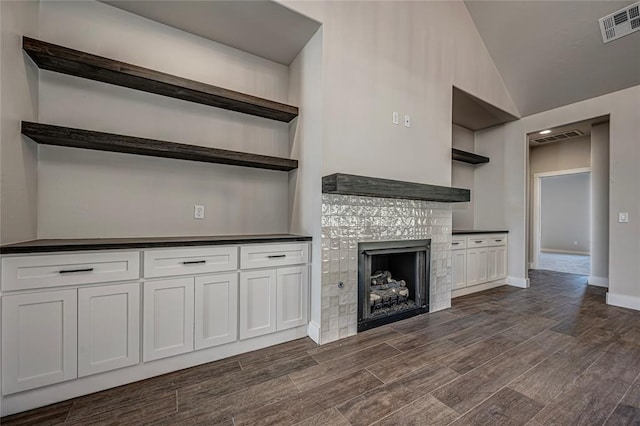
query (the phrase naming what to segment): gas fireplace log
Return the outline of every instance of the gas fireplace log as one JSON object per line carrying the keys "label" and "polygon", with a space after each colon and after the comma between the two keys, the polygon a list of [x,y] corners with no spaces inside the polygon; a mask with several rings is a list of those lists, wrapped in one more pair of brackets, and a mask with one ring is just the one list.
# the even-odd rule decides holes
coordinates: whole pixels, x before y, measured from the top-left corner
{"label": "gas fireplace log", "polygon": [[405,287],[400,287],[396,288],[381,290],[371,290],[370,295],[370,305],[372,306],[378,303],[395,303],[398,298],[405,300],[409,295],[409,290]]}
{"label": "gas fireplace log", "polygon": [[373,289],[380,290],[393,288],[406,287],[406,282],[403,280],[399,280],[397,281],[393,280],[390,282],[385,284],[375,285],[372,284],[371,288]]}

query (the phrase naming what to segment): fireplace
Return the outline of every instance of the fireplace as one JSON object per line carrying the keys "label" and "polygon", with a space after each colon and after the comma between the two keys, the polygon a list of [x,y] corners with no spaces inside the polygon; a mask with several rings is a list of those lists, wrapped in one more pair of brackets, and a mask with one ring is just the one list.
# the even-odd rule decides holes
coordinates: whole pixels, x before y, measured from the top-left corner
{"label": "fireplace", "polygon": [[358,244],[358,317],[357,328],[358,332],[424,313],[429,311],[430,250],[431,239],[423,240],[390,241],[374,242],[362,242]]}

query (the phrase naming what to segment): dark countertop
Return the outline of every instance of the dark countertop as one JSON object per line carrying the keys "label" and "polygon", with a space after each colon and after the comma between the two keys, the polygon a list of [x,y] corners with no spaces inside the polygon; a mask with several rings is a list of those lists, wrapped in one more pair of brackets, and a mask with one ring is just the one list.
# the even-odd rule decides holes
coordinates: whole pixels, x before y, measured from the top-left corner
{"label": "dark countertop", "polygon": [[263,235],[241,235],[207,236],[163,237],[104,238],[88,239],[48,239],[36,240],[0,246],[0,254],[9,254],[32,253],[95,250],[124,249],[156,248],[173,247],[216,245],[285,242],[311,241],[313,237],[291,234],[265,234]]}
{"label": "dark countertop", "polygon": [[510,231],[506,230],[453,230],[452,235],[474,234],[488,234],[503,233],[507,233]]}

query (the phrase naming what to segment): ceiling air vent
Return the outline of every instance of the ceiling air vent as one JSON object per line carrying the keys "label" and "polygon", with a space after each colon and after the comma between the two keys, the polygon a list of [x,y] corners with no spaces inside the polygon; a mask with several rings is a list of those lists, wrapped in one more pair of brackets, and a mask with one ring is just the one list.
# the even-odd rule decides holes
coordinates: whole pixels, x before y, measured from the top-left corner
{"label": "ceiling air vent", "polygon": [[533,139],[533,143],[534,142],[538,144],[542,144],[551,142],[560,141],[566,140],[579,137],[585,134],[581,131],[576,129],[564,132],[551,135],[544,137]]}
{"label": "ceiling air vent", "polygon": [[599,22],[604,44],[614,40],[634,32],[640,30],[640,2],[637,2],[612,14],[611,14],[599,19]]}

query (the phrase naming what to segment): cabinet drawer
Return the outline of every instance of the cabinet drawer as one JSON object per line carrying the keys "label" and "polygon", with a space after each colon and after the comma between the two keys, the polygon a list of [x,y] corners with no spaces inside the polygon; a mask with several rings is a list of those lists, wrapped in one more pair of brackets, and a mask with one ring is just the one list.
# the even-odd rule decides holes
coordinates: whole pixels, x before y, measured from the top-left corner
{"label": "cabinet drawer", "polygon": [[455,237],[455,235],[452,239],[451,248],[453,250],[458,250],[465,249],[466,247],[466,243],[467,241],[465,237]]}
{"label": "cabinet drawer", "polygon": [[241,247],[241,269],[245,269],[280,266],[301,264],[308,263],[309,251],[309,245],[305,243],[300,244],[279,244],[265,245],[247,246]]}
{"label": "cabinet drawer", "polygon": [[505,246],[507,243],[507,238],[506,234],[496,234],[494,235],[488,235],[487,238],[488,242],[488,246]]}
{"label": "cabinet drawer", "polygon": [[238,250],[237,246],[230,246],[228,247],[217,247],[178,249],[172,250],[150,250],[144,252],[144,277],[148,278],[170,276],[196,274],[229,271],[233,271],[238,269]]}
{"label": "cabinet drawer", "polygon": [[140,274],[139,258],[140,254],[136,251],[129,252],[91,253],[23,256],[15,257],[6,257],[2,259],[2,290],[7,291],[106,282],[138,279]]}
{"label": "cabinet drawer", "polygon": [[487,235],[469,235],[471,236],[467,236],[467,248],[486,247],[488,244],[488,239]]}

